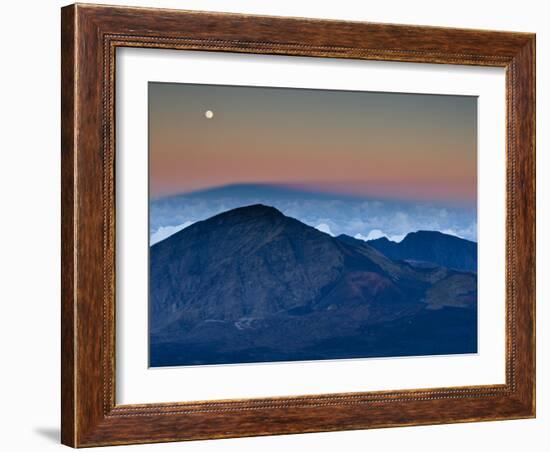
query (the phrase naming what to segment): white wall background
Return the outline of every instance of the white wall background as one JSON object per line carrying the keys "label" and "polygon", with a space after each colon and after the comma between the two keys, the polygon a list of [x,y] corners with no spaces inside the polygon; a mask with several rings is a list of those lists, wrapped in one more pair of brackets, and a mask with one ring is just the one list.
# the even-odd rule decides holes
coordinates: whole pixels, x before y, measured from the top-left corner
{"label": "white wall background", "polygon": [[[36,451],[59,450],[59,387],[60,347],[59,330],[60,304],[59,211],[60,185],[59,137],[60,95],[59,45],[60,1],[28,0],[7,2],[2,5],[0,91],[0,144],[0,190],[1,198],[0,237],[4,244],[0,258],[1,292],[0,343],[2,360],[0,378],[0,448],[9,451]],[[112,0],[118,4],[385,22],[537,32],[537,58],[538,232],[538,416],[536,420],[513,421],[331,433],[123,447],[115,450],[138,450],[237,451],[324,450],[357,451],[361,450],[456,451],[493,449],[501,452],[521,450],[542,451],[549,447],[543,441],[543,432],[550,430],[550,405],[548,367],[550,356],[547,350],[550,338],[544,327],[549,320],[550,310],[545,304],[545,294],[550,290],[548,278],[543,278],[550,268],[544,256],[550,249],[547,232],[550,228],[550,217],[547,206],[550,201],[550,165],[547,149],[550,136],[542,124],[549,124],[550,34],[545,2],[534,0],[485,2],[465,0],[460,2],[414,1],[361,2],[352,0],[324,1],[197,0],[193,1],[159,0]]]}

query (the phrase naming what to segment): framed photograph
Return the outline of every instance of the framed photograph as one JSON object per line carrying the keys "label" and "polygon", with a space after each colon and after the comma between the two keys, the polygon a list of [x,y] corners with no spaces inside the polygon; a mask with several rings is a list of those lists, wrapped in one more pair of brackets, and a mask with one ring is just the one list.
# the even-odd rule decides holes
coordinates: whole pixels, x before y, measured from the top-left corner
{"label": "framed photograph", "polygon": [[524,418],[535,417],[535,38],[534,34],[75,4],[62,8],[62,443],[79,447]]}

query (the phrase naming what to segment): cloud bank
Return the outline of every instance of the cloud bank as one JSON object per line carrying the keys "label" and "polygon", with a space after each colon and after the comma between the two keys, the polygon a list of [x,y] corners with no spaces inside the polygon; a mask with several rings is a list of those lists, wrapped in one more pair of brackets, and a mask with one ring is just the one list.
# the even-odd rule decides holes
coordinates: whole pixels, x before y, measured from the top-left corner
{"label": "cloud bank", "polygon": [[238,190],[222,188],[200,193],[157,199],[150,201],[150,216],[151,244],[168,236],[195,222],[234,208],[260,203],[275,207],[288,216],[292,217],[333,236],[344,234],[364,240],[386,237],[394,241],[400,241],[407,233],[422,230],[430,230],[443,232],[477,242],[477,216],[475,207],[465,207],[443,204],[365,199],[332,195],[274,189],[261,185],[242,188]]}
{"label": "cloud bank", "polygon": [[150,246],[161,241],[178,232],[194,223],[193,221],[187,221],[182,224],[174,226],[160,226],[155,232],[150,235]]}

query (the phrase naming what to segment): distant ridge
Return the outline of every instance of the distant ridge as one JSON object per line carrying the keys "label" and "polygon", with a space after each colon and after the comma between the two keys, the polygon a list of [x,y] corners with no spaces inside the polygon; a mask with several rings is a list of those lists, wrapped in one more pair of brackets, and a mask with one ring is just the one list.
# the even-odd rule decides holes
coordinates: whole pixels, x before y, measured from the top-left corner
{"label": "distant ridge", "polygon": [[400,242],[394,242],[389,240],[385,237],[368,241],[366,242],[392,260],[399,260],[427,262],[443,266],[454,269],[470,271],[477,271],[477,243],[451,235],[435,231],[419,231],[410,233]]}
{"label": "distant ridge", "polygon": [[252,198],[265,199],[273,198],[284,199],[295,199],[297,196],[306,199],[348,199],[364,201],[369,199],[367,197],[350,194],[334,193],[298,188],[281,184],[257,183],[241,183],[212,187],[183,193],[179,193],[154,198],[154,202],[168,201],[183,198],[210,198],[217,199],[220,197],[232,197],[248,199]]}

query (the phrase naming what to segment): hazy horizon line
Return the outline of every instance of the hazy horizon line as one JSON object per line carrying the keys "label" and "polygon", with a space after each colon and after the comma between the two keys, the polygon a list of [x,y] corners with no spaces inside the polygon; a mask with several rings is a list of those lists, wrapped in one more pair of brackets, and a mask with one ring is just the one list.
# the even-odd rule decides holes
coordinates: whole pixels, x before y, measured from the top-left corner
{"label": "hazy horizon line", "polygon": [[319,185],[330,185],[335,186],[334,182],[328,183],[318,182],[312,183],[294,182],[290,183],[284,182],[259,181],[255,182],[239,182],[228,184],[218,185],[214,185],[188,191],[176,191],[160,195],[149,195],[149,201],[153,202],[171,198],[200,195],[218,190],[231,189],[243,189],[256,187],[260,189],[274,189],[314,196],[342,198],[349,200],[362,201],[376,201],[414,203],[444,205],[451,205],[455,207],[474,208],[477,206],[477,200],[471,201],[452,199],[431,198],[419,197],[400,197],[387,195],[367,194],[363,194],[334,190],[325,190],[319,187]]}

